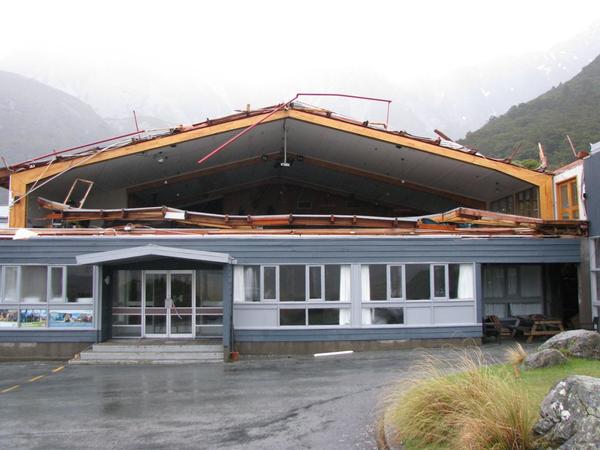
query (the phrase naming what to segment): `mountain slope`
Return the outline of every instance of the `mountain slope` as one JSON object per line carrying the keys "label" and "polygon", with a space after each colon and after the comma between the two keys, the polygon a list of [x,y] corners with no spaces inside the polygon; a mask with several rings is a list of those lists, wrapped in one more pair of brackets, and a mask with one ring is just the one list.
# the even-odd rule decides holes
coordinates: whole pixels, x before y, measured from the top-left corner
{"label": "mountain slope", "polygon": [[14,73],[0,71],[0,153],[10,164],[57,149],[83,144],[114,135],[112,128],[87,105],[76,98],[61,91]]}
{"label": "mountain slope", "polygon": [[522,146],[517,159],[538,158],[537,143],[542,142],[551,167],[557,167],[572,161],[573,156],[565,137],[568,133],[579,151],[589,149],[588,143],[600,141],[600,55],[576,76],[570,80],[552,89],[531,101],[513,107],[505,114],[497,118],[492,117],[488,123],[478,130],[467,134],[461,143],[480,150],[484,154],[500,157],[507,157],[516,145]]}

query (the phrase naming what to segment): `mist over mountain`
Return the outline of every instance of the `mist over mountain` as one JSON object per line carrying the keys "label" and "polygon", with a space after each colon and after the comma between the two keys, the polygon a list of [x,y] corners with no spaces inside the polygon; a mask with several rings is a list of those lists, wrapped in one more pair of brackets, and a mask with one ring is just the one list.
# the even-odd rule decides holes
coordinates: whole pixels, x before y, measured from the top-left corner
{"label": "mist over mountain", "polygon": [[[192,123],[228,114],[249,104],[254,108],[287,101],[298,91],[341,92],[393,99],[390,121],[392,127],[421,135],[432,135],[432,130],[438,128],[456,139],[484,125],[490,117],[504,113],[513,105],[530,100],[562,82],[569,80],[600,53],[600,22],[595,25],[569,40],[553,47],[550,51],[503,57],[487,63],[462,68],[441,76],[435,73],[416,79],[410,74],[410,61],[406,61],[407,70],[396,77],[375,70],[359,69],[349,61],[330,66],[312,67],[309,61],[300,61],[296,67],[274,68],[272,78],[259,79],[247,77],[247,66],[224,77],[211,77],[209,67],[189,70],[167,55],[161,55],[150,64],[133,56],[123,59],[95,60],[92,53],[88,59],[70,59],[59,53],[23,53],[0,60],[0,67],[31,77],[70,94],[89,104],[100,116],[123,124],[132,123],[132,111],[163,124]],[[364,120],[385,121],[385,105],[314,98],[302,100]],[[133,125],[118,130],[134,130]]]}
{"label": "mist over mountain", "polygon": [[467,134],[462,143],[470,147],[482,149],[485,154],[500,157],[507,157],[516,146],[520,145],[522,149],[517,156],[518,159],[538,159],[537,143],[542,142],[551,167],[558,167],[575,160],[565,135],[569,135],[579,151],[587,151],[590,143],[600,141],[600,55],[594,61],[582,69],[580,73],[570,80],[552,89],[531,101],[514,106],[505,114],[491,119],[485,126],[478,130]]}
{"label": "mist over mountain", "polygon": [[0,154],[11,164],[57,149],[65,148],[101,139],[114,134],[114,130],[88,105],[71,95],[31,79],[12,73],[0,71]]}

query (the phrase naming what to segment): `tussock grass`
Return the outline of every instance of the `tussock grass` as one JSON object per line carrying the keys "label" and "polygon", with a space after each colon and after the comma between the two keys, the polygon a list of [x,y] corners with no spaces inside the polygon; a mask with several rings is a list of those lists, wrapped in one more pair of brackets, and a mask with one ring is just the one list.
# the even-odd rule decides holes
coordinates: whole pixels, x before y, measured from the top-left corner
{"label": "tussock grass", "polygon": [[391,423],[396,431],[394,438],[396,444],[407,441],[412,442],[415,448],[436,447],[455,449],[472,449],[517,450],[534,448],[531,430],[538,413],[532,408],[525,391],[516,384],[514,379],[506,369],[503,374],[484,364],[482,352],[477,351],[471,355],[462,354],[451,364],[456,373],[442,373],[443,365],[441,361],[430,358],[422,365],[419,378],[411,380],[411,387],[407,390],[405,385],[399,385],[395,397],[386,413],[386,420]]}
{"label": "tussock grass", "polygon": [[520,368],[524,361],[527,356],[527,352],[523,348],[519,342],[513,347],[511,347],[505,351],[505,358],[508,363],[512,366],[516,377],[519,378],[521,374]]}

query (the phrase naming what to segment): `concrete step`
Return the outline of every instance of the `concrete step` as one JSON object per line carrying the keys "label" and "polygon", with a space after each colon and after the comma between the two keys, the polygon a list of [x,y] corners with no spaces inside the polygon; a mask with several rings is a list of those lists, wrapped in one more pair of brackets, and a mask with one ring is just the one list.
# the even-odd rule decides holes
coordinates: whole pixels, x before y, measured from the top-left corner
{"label": "concrete step", "polygon": [[109,352],[85,351],[80,354],[80,360],[157,360],[155,361],[164,360],[223,360],[223,352],[205,352],[201,353],[197,352],[164,352],[160,351],[148,352]]}
{"label": "concrete step", "polygon": [[222,356],[220,359],[209,360],[203,359],[175,359],[153,360],[143,359],[129,360],[117,359],[95,360],[88,360],[74,359],[69,361],[69,365],[141,365],[146,364],[151,365],[174,364],[178,365],[185,364],[195,364],[218,363],[223,362]]}
{"label": "concrete step", "polygon": [[150,344],[152,345],[140,344],[125,345],[121,344],[95,344],[91,347],[93,352],[98,352],[139,353],[154,353],[158,352],[163,353],[189,353],[193,352],[202,353],[208,353],[221,352],[224,350],[222,345],[202,344],[168,344],[160,345]]}

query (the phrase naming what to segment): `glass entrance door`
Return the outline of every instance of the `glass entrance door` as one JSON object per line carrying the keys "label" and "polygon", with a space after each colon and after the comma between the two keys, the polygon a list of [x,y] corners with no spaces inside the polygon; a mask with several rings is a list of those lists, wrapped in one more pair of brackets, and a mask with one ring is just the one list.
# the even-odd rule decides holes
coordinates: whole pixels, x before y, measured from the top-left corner
{"label": "glass entrance door", "polygon": [[194,306],[193,302],[194,294],[194,280],[193,271],[144,271],[144,337],[193,337],[194,325]]}

